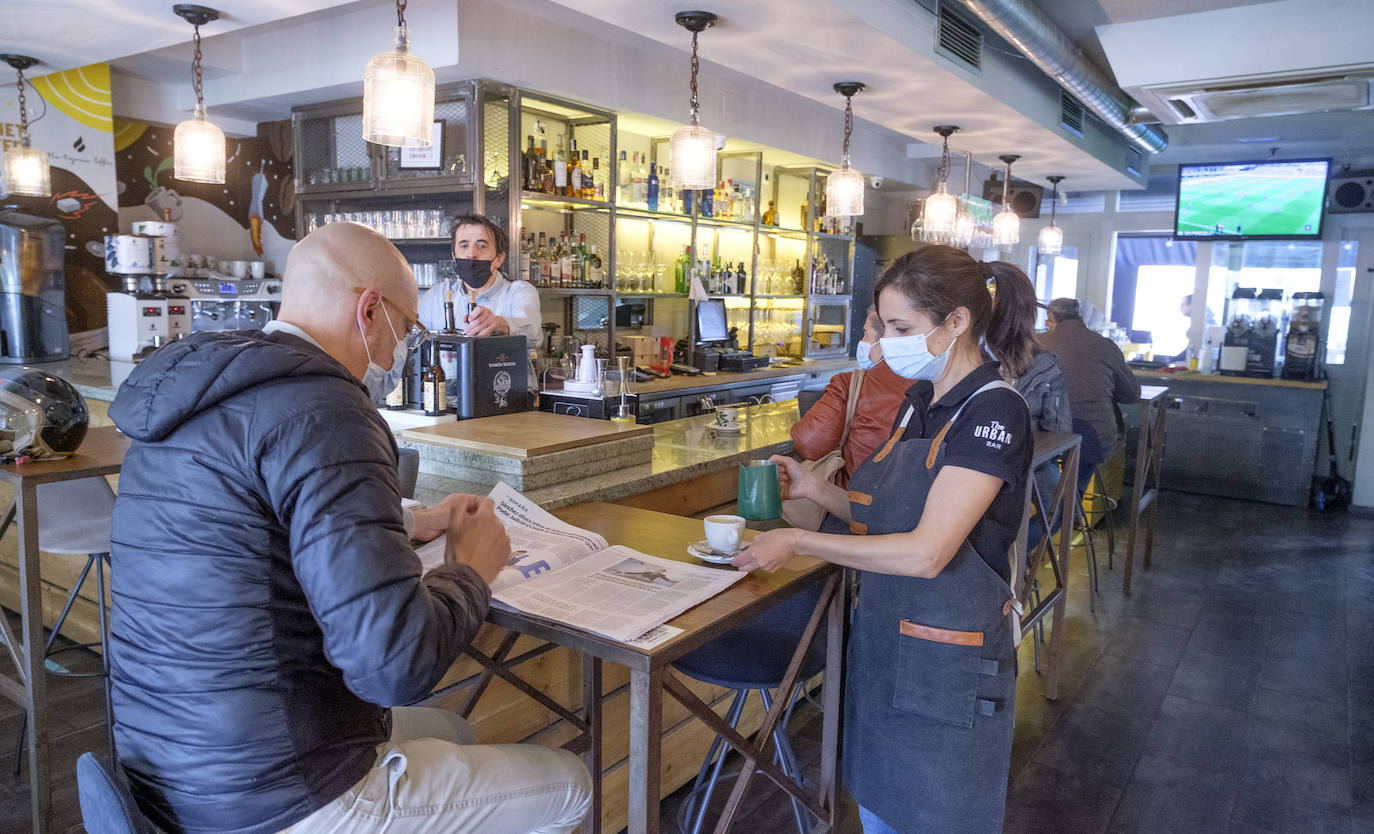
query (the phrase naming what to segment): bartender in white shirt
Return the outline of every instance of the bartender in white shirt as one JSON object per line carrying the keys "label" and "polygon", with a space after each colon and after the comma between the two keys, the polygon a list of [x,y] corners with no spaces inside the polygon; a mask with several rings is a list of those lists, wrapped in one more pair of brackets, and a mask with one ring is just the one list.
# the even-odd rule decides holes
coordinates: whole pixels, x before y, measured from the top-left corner
{"label": "bartender in white shirt", "polygon": [[[518,335],[526,337],[528,347],[537,347],[541,334],[540,300],[536,288],[526,281],[510,281],[500,271],[507,258],[508,240],[506,233],[486,216],[476,213],[456,217],[451,228],[455,273],[455,278],[441,280],[419,298],[420,323],[432,331],[445,327],[444,305],[445,291],[451,289],[458,328],[469,336]],[[469,302],[470,294],[475,294],[475,305]]]}

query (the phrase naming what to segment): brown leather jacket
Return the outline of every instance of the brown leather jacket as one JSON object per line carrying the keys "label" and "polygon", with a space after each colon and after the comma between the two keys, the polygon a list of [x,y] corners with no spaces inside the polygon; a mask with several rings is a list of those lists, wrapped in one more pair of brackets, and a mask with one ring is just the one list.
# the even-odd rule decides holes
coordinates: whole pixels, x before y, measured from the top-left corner
{"label": "brown leather jacket", "polygon": [[[865,373],[849,436],[843,450],[844,466],[837,476],[839,486],[847,485],[850,475],[870,454],[888,440],[907,389],[914,383],[897,375],[883,361]],[[818,459],[837,447],[843,432],[852,371],[833,376],[822,396],[790,430],[796,452],[807,460]]]}

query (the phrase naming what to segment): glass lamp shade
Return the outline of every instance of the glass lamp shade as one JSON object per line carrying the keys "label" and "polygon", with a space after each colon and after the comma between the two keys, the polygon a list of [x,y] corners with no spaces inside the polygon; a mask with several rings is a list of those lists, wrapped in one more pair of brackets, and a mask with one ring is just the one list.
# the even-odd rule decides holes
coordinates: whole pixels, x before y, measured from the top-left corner
{"label": "glass lamp shade", "polygon": [[927,198],[924,205],[923,228],[927,234],[938,235],[947,235],[955,232],[958,213],[958,201],[956,197],[948,193],[945,183],[941,182],[938,187],[937,191]]}
{"label": "glass lamp shade", "polygon": [[977,233],[977,221],[974,215],[965,210],[958,213],[954,235],[955,246],[966,249],[972,245]]}
{"label": "glass lamp shade", "polygon": [[711,189],[716,186],[717,161],[716,138],[714,132],[693,122],[680,128],[671,137],[669,145],[670,182],[672,187],[678,189],[698,190]]}
{"label": "glass lamp shade", "polygon": [[51,197],[50,165],[46,153],[42,150],[22,144],[6,150],[4,160],[5,182],[9,195],[40,197]]}
{"label": "glass lamp shade", "polygon": [[1063,230],[1053,224],[1040,229],[1037,249],[1041,255],[1057,255],[1061,253],[1063,242]]}
{"label": "glass lamp shade", "polygon": [[368,63],[364,74],[363,138],[369,142],[394,147],[426,148],[431,146],[434,116],[435,80],[432,68],[409,52],[408,32],[405,28],[397,27],[395,47],[392,51],[374,56]]}
{"label": "glass lamp shade", "polygon": [[226,154],[225,137],[221,130],[206,119],[203,105],[199,105],[193,118],[178,124],[174,134],[174,178],[185,181],[218,184],[225,183]]}
{"label": "glass lamp shade", "polygon": [[1019,244],[1019,236],[1020,218],[1015,212],[1005,209],[995,215],[993,219],[993,244],[1000,247],[1013,246]]}
{"label": "glass lamp shade", "polygon": [[864,175],[849,167],[847,159],[839,170],[834,171],[827,177],[825,193],[826,199],[826,216],[861,216],[864,212]]}

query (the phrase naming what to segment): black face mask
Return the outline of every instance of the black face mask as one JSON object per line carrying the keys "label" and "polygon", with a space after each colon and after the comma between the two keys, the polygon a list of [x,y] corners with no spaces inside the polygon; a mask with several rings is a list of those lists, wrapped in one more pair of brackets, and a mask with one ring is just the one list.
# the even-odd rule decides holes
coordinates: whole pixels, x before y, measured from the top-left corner
{"label": "black face mask", "polygon": [[491,261],[467,258],[453,258],[455,275],[468,287],[475,290],[484,286],[490,279],[492,274]]}

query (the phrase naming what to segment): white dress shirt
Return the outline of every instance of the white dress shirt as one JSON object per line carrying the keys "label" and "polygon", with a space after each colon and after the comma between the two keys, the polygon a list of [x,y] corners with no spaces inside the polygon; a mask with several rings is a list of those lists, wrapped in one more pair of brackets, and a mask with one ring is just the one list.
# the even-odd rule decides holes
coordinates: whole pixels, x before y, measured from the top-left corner
{"label": "white dress shirt", "polygon": [[[509,325],[509,335],[525,336],[528,348],[537,348],[540,343],[542,320],[538,290],[527,281],[512,281],[499,275],[491,286],[477,295],[476,304],[505,319]],[[421,323],[430,330],[442,329],[445,325],[443,304],[445,289],[452,289],[456,325],[461,331],[464,317],[469,311],[467,288],[459,279],[440,280],[419,299],[418,313]]]}

